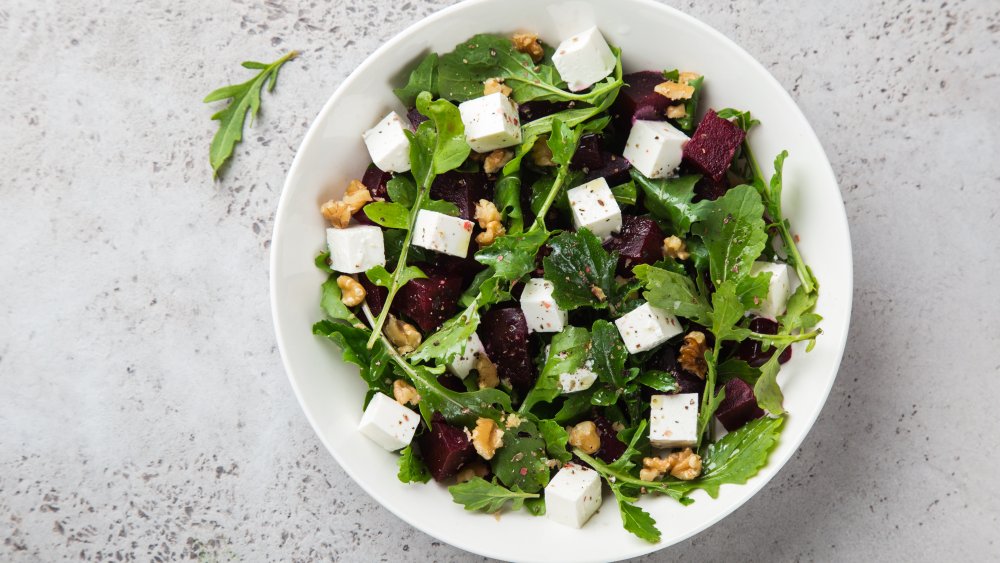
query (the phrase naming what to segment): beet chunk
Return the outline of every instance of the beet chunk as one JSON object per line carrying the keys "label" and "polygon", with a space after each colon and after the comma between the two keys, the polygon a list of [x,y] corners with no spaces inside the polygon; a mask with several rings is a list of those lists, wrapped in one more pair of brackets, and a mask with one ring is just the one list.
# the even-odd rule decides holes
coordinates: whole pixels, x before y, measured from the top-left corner
{"label": "beet chunk", "polygon": [[[665,371],[673,375],[678,385],[678,389],[675,393],[698,393],[700,397],[704,390],[705,386],[705,381],[681,368],[677,362],[675,349],[665,345],[661,350],[650,362],[650,367],[654,369]],[[658,393],[653,391],[650,395]]]}
{"label": "beet chunk", "polygon": [[622,230],[605,244],[606,249],[617,251],[620,255],[618,268],[619,272],[628,272],[635,264],[652,264],[663,257],[662,247],[665,235],[654,220],[645,217],[622,215]]}
{"label": "beet chunk", "polygon": [[478,172],[467,173],[455,171],[451,171],[436,177],[431,187],[430,194],[432,198],[444,200],[453,203],[458,207],[460,218],[473,221],[476,203],[481,199],[490,197],[488,186],[488,180],[485,174]]}
{"label": "beet chunk", "polygon": [[371,310],[373,315],[377,317],[381,313],[388,295],[388,289],[384,287],[378,286],[369,281],[366,275],[362,273],[356,277],[366,291],[366,302]]}
{"label": "beet chunk", "polygon": [[636,120],[665,120],[665,112],[670,102],[668,98],[654,91],[655,86],[665,81],[661,73],[654,71],[641,71],[623,76],[626,86],[622,88],[611,110],[612,116],[619,125],[628,128]]}
{"label": "beet chunk", "polygon": [[548,116],[568,108],[569,102],[535,101],[530,101],[522,104],[518,107],[520,121],[522,124]]}
{"label": "beet chunk", "polygon": [[570,164],[571,168],[576,169],[593,170],[602,168],[605,163],[601,148],[599,136],[593,134],[588,134],[581,138],[577,151],[575,152]]}
{"label": "beet chunk", "polygon": [[764,416],[764,411],[757,406],[757,402],[752,389],[749,384],[740,379],[736,378],[725,383],[725,397],[716,412],[716,416],[726,429],[731,432],[741,427],[751,420]]}
{"label": "beet chunk", "polygon": [[[374,200],[379,200],[388,201],[387,183],[392,177],[391,172],[385,172],[377,168],[374,164],[370,164],[366,170],[361,181],[368,190]],[[352,217],[360,223],[368,225],[376,225],[367,216],[363,211],[363,207],[354,214]]]}
{"label": "beet chunk", "polygon": [[[736,358],[746,361],[750,366],[759,368],[771,358],[775,351],[773,346],[765,352],[762,349],[762,343],[752,339],[748,339],[740,343],[735,353]],[[777,322],[763,317],[756,317],[750,321],[748,326],[751,331],[763,334],[777,334],[779,326]],[[779,362],[783,364],[791,359],[792,351],[790,346],[784,350],[779,358]]]}
{"label": "beet chunk", "polygon": [[464,464],[475,456],[475,450],[464,429],[448,424],[439,413],[435,413],[429,431],[420,436],[418,440],[422,456],[432,476],[438,481],[442,481],[454,476]]}
{"label": "beet chunk", "polygon": [[720,117],[710,109],[698,126],[693,136],[683,147],[683,161],[717,183],[722,181],[733,160],[737,150],[745,137],[745,133],[738,125]]}
{"label": "beet chunk", "polygon": [[411,125],[411,129],[415,132],[420,124],[428,120],[428,118],[422,114],[414,107],[408,110],[407,117]]}
{"label": "beet chunk", "polygon": [[463,290],[463,279],[458,276],[430,276],[426,278],[414,279],[406,283],[399,291],[392,305],[393,309],[413,320],[425,334],[434,331],[446,320],[456,314],[458,300]]}
{"label": "beet chunk", "polygon": [[604,160],[604,164],[601,168],[590,169],[585,178],[584,182],[588,182],[597,178],[604,177],[611,188],[630,181],[629,171],[631,167],[630,163],[623,157],[612,153],[604,152],[602,156]]}
{"label": "beet chunk", "polygon": [[624,452],[627,445],[617,438],[617,433],[614,429],[611,421],[602,416],[597,416],[593,420],[600,437],[600,448],[594,455],[599,459],[608,463],[611,463],[618,459]]}
{"label": "beet chunk", "polygon": [[717,182],[710,178],[703,176],[697,183],[694,188],[695,196],[694,201],[697,202],[703,200],[715,200],[723,196],[729,189],[729,183],[725,178]]}
{"label": "beet chunk", "polygon": [[488,356],[498,366],[498,374],[501,380],[508,380],[513,388],[523,395],[534,385],[536,377],[530,348],[529,333],[524,315],[519,307],[494,308],[482,316],[479,332]]}

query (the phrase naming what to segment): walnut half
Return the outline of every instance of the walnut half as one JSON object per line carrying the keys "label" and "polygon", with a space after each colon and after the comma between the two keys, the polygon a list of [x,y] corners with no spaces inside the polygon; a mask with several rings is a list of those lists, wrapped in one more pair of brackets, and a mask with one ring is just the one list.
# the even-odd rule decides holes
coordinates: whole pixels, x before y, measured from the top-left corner
{"label": "walnut half", "polygon": [[601,443],[599,434],[595,423],[591,421],[583,421],[568,429],[568,443],[572,446],[579,448],[587,454],[592,454],[597,452],[600,448]]}
{"label": "walnut half", "polygon": [[340,275],[337,279],[337,284],[341,291],[341,300],[344,305],[351,307],[361,304],[365,300],[366,292],[364,288],[357,280],[350,276],[344,275]]}
{"label": "walnut half", "polygon": [[420,396],[414,386],[401,379],[398,379],[393,382],[393,396],[398,403],[403,405],[407,404],[416,405],[420,402]]}
{"label": "walnut half", "polygon": [[532,33],[515,33],[512,37],[515,49],[520,52],[528,54],[532,59],[533,62],[538,62],[544,57],[544,49],[540,43],[537,35]]}
{"label": "walnut half", "polygon": [[681,451],[670,454],[667,459],[673,464],[670,473],[673,477],[682,480],[692,480],[696,478],[701,474],[702,468],[702,458],[696,454],[688,447]]}
{"label": "walnut half", "polygon": [[704,356],[707,348],[705,334],[699,331],[693,331],[684,336],[684,342],[680,349],[678,360],[679,365],[685,370],[704,380],[708,368]]}
{"label": "walnut half", "polygon": [[390,341],[397,349],[399,353],[404,354],[415,350],[422,340],[422,336],[416,328],[394,316],[390,315],[386,325],[386,335]]}
{"label": "walnut half", "polygon": [[351,216],[358,211],[367,203],[372,201],[372,196],[366,186],[360,181],[355,179],[350,182],[343,197],[339,200],[329,200],[321,206],[321,213],[335,228],[346,228],[350,221]]}
{"label": "walnut half", "polygon": [[497,426],[496,422],[488,418],[478,418],[476,426],[472,432],[472,442],[476,451],[483,459],[490,460],[494,455],[497,449],[502,446],[504,432]]}
{"label": "walnut half", "polygon": [[690,257],[690,253],[687,251],[685,242],[674,234],[665,238],[663,242],[663,252],[665,256],[678,260],[686,260]]}

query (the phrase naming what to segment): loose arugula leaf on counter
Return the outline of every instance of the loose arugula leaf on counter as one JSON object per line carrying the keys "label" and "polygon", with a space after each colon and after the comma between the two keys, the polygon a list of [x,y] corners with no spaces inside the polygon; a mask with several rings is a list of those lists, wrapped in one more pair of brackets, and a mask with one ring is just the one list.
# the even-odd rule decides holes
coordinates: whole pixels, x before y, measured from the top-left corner
{"label": "loose arugula leaf on counter", "polygon": [[634,267],[633,272],[638,279],[642,281],[646,289],[643,293],[643,297],[653,306],[681,317],[689,319],[706,326],[711,324],[712,310],[706,299],[698,290],[693,280],[685,275],[652,266],[642,264]]}
{"label": "loose arugula leaf on counter", "polygon": [[767,240],[763,217],[764,207],[759,194],[753,187],[744,185],[730,189],[725,195],[714,201],[704,201],[702,209],[702,220],[692,226],[692,231],[701,236],[708,250],[711,279],[717,286],[730,279],[738,281],[749,275],[752,264],[760,255]]}
{"label": "loose arugula leaf on counter", "polygon": [[590,345],[590,333],[584,328],[568,326],[561,332],[555,334],[551,341],[545,362],[533,388],[528,393],[519,409],[522,414],[528,412],[537,402],[550,402],[560,394],[561,390],[559,379],[560,375],[573,372],[583,366],[587,359]]}
{"label": "loose arugula leaf on counter", "polygon": [[544,278],[553,283],[553,296],[560,309],[571,310],[586,306],[601,309],[608,307],[608,299],[616,290],[615,270],[618,260],[618,253],[605,250],[597,237],[586,228],[579,231],[565,231],[549,241],[551,253],[543,259]]}
{"label": "loose arugula leaf on counter", "polygon": [[399,468],[397,476],[400,481],[406,483],[413,483],[413,482],[426,483],[432,478],[428,469],[421,458],[417,456],[413,449],[412,445],[408,445],[402,450],[398,463]]}
{"label": "loose arugula leaf on counter", "polygon": [[546,445],[546,451],[550,457],[564,463],[569,461],[573,457],[567,450],[568,434],[564,427],[552,419],[543,419],[538,421],[538,429]]}
{"label": "loose arugula leaf on counter", "polygon": [[500,511],[510,501],[512,510],[519,510],[527,499],[536,499],[541,496],[536,493],[527,493],[514,486],[511,490],[496,483],[489,482],[480,477],[473,477],[471,480],[448,487],[455,503],[463,505],[466,510],[493,513]]}
{"label": "loose arugula leaf on counter", "polygon": [[406,85],[402,88],[394,89],[395,94],[405,107],[414,107],[417,96],[425,90],[435,96],[439,93],[437,84],[438,78],[438,54],[430,53],[422,59],[410,74]]}
{"label": "loose arugula leaf on counter", "polygon": [[644,196],[644,204],[653,216],[670,223],[676,235],[683,237],[688,233],[692,224],[701,219],[701,212],[704,202],[692,203],[695,196],[694,187],[702,176],[696,175],[688,175],[675,178],[657,179],[650,179],[634,168],[630,168],[630,172],[635,183],[642,189]]}
{"label": "loose arugula leaf on counter", "polygon": [[623,388],[634,374],[625,371],[625,366],[628,356],[628,352],[617,329],[613,323],[603,320],[598,320],[593,323],[591,334],[591,356],[593,364],[593,370],[597,375],[599,380],[618,389]]}
{"label": "loose arugula leaf on counter", "polygon": [[209,93],[202,102],[207,103],[228,99],[232,102],[220,111],[212,115],[211,119],[220,121],[220,126],[211,143],[209,156],[214,178],[218,176],[220,168],[231,157],[235,145],[241,141],[247,114],[249,113],[252,126],[260,107],[262,90],[266,84],[268,92],[273,92],[282,65],[298,56],[298,51],[291,51],[272,63],[262,63],[249,60],[241,64],[245,68],[261,71],[256,77],[244,83],[226,86]]}
{"label": "loose arugula leaf on counter", "polygon": [[504,485],[533,493],[541,490],[549,482],[550,476],[546,453],[546,442],[541,436],[535,423],[528,420],[521,420],[519,425],[513,428],[505,428],[503,438],[503,446],[497,450],[491,461],[492,471]]}

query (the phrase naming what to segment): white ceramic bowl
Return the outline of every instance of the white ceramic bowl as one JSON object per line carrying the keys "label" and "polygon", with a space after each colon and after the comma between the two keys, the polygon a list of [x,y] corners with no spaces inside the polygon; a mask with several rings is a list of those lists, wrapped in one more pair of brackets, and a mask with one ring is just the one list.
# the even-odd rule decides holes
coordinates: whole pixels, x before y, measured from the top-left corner
{"label": "white ceramic bowl", "polygon": [[[737,508],[762,488],[795,452],[819,414],[835,378],[846,341],[852,300],[852,257],[846,216],[836,180],[818,139],[789,95],[759,63],[719,32],[674,9],[646,0],[547,1],[543,0],[474,0],[447,8],[415,24],[377,50],[348,77],[327,102],[309,130],[289,172],[277,212],[271,258],[271,298],[278,343],[291,384],[316,434],[347,473],[381,504],[413,526],[445,542],[485,556],[518,561],[608,561],[637,556],[674,544],[707,528]],[[824,316],[824,334],[811,354],[796,348],[793,360],[782,369],[780,378],[789,415],[780,444],[761,473],[744,486],[724,486],[717,500],[698,492],[694,504],[685,508],[668,498],[645,498],[640,504],[654,516],[663,535],[659,544],[648,544],[623,530],[613,499],[606,498],[604,506],[581,531],[522,513],[506,513],[500,518],[469,512],[452,502],[446,489],[435,484],[405,485],[396,480],[397,458],[356,432],[365,388],[354,367],[344,364],[332,343],[311,335],[311,324],[320,319],[319,288],[325,277],[313,266],[313,257],[323,246],[325,224],[317,208],[352,178],[360,177],[368,160],[360,135],[390,109],[403,110],[390,91],[427,50],[446,52],[474,33],[532,30],[551,43],[596,23],[610,42],[623,48],[625,71],[674,68],[693,70],[707,76],[702,108],[736,107],[750,111],[764,123],[750,135],[755,151],[765,171],[776,154],[787,147],[791,154],[786,165],[784,207],[801,239],[800,248],[823,285],[817,310]]]}

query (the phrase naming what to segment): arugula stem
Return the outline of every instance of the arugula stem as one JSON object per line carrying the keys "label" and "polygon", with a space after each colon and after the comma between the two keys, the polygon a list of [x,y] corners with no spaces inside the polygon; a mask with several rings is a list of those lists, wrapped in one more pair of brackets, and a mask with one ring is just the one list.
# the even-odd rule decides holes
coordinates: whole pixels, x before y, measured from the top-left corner
{"label": "arugula stem", "polygon": [[392,275],[390,286],[382,311],[372,325],[372,334],[367,343],[367,348],[371,349],[382,334],[382,329],[389,313],[390,306],[396,294],[400,288],[399,279],[406,266],[407,257],[413,235],[416,219],[430,186],[426,185],[418,189],[409,219],[407,232],[404,238],[397,263]]}
{"label": "arugula stem", "polygon": [[796,342],[815,339],[822,333],[822,329],[817,329],[810,332],[794,335],[783,334],[775,335],[752,332],[749,335],[750,338],[776,346],[781,345],[787,345]]}
{"label": "arugula stem", "polygon": [[653,481],[644,481],[628,474],[611,469],[608,465],[597,459],[590,456],[578,448],[573,448],[573,454],[589,465],[606,479],[616,484],[622,483],[639,487],[644,488],[649,491],[654,491],[666,494],[676,499],[678,499],[684,495],[680,492],[671,488],[671,483],[667,482]]}
{"label": "arugula stem", "polygon": [[715,397],[715,391],[717,376],[717,363],[721,349],[722,339],[716,338],[713,350],[713,358],[709,361],[706,357],[706,362],[708,369],[705,388],[703,392],[699,421],[704,420],[704,428],[700,429],[695,450],[701,447],[703,438],[707,432],[711,431],[711,420],[714,415],[715,409],[713,406]]}
{"label": "arugula stem", "polygon": [[545,228],[545,223],[544,218],[552,204],[553,204],[560,191],[562,185],[568,173],[568,165],[561,165],[551,188],[538,213],[532,226],[529,231],[538,228]]}

